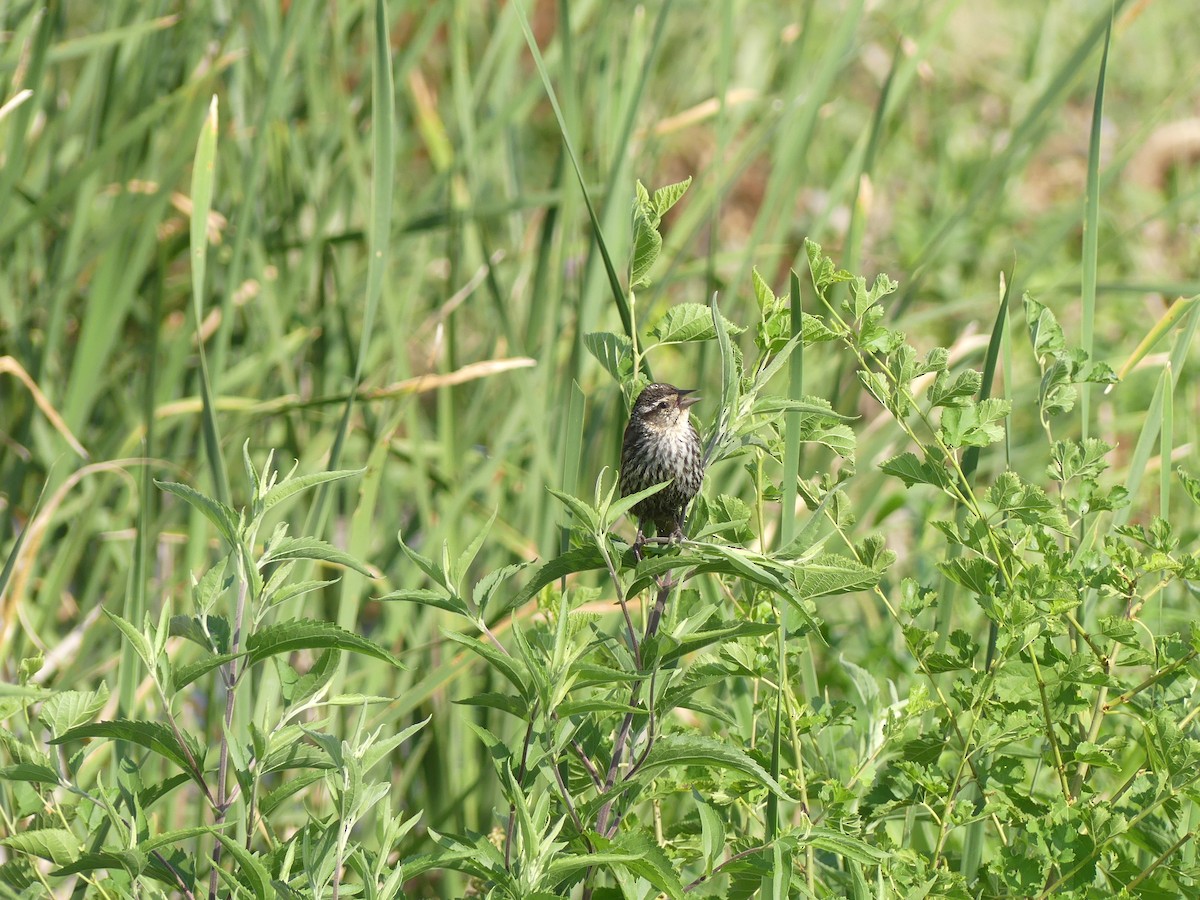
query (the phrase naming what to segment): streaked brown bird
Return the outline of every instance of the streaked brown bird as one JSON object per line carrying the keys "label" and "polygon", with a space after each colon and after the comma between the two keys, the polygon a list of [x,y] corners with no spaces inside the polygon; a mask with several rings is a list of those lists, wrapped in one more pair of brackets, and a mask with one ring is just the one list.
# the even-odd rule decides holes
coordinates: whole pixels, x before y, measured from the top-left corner
{"label": "streaked brown bird", "polygon": [[639,551],[644,542],[646,523],[652,523],[659,538],[683,539],[682,527],[687,506],[700,489],[704,468],[700,438],[687,410],[700,399],[694,396],[694,389],[681,389],[666,383],[653,383],[644,388],[636,400],[624,433],[620,472],[620,489],[623,497],[665,481],[671,481],[664,489],[634,505],[631,512],[640,520],[635,548]]}

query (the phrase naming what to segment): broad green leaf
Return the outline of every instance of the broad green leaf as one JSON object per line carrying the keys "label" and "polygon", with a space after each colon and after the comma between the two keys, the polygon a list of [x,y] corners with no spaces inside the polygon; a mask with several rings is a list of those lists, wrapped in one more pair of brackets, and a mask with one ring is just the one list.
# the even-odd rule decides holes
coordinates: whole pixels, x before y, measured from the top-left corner
{"label": "broad green leaf", "polygon": [[659,218],[666,214],[684,195],[692,183],[692,177],[690,176],[684,180],[661,187],[655,190],[651,202],[654,211]]}
{"label": "broad green leaf", "polygon": [[661,252],[662,239],[657,229],[657,222],[648,215],[646,210],[640,206],[635,208],[633,215],[633,243],[630,282],[630,288],[636,288],[647,284],[646,277]]}
{"label": "broad green leaf", "polygon": [[22,762],[11,765],[0,767],[0,781],[14,781],[38,783],[54,786],[58,786],[60,782],[58,774],[48,766],[29,762]]}
{"label": "broad green leaf", "polygon": [[884,473],[901,479],[907,488],[919,484],[927,484],[949,492],[953,484],[950,473],[943,464],[927,461],[922,461],[912,452],[907,451],[883,462],[880,467]]}
{"label": "broad green leaf", "polygon": [[49,860],[59,865],[68,864],[79,855],[81,848],[79,839],[67,828],[47,828],[43,829],[26,830],[0,839],[0,845],[25,853]]}
{"label": "broad green leaf", "polygon": [[584,335],[584,344],[587,350],[599,361],[602,366],[617,383],[624,383],[633,375],[633,343],[627,336],[606,332],[591,332]]}
{"label": "broad green leaf", "polygon": [[293,619],[267,627],[250,635],[246,642],[246,650],[249,660],[253,665],[273,656],[305,649],[344,650],[375,658],[400,669],[406,668],[396,657],[383,647],[360,634],[346,630],[331,622],[308,619]]}
{"label": "broad green leaf", "polygon": [[53,735],[59,735],[75,726],[91,720],[107,703],[110,694],[105,683],[101,682],[96,691],[63,691],[47,699],[43,704],[39,712],[39,717]]}
{"label": "broad green leaf", "polygon": [[880,572],[866,566],[852,558],[833,553],[823,553],[810,560],[797,564],[794,569],[797,595],[802,599],[807,599],[867,589],[879,582]]}

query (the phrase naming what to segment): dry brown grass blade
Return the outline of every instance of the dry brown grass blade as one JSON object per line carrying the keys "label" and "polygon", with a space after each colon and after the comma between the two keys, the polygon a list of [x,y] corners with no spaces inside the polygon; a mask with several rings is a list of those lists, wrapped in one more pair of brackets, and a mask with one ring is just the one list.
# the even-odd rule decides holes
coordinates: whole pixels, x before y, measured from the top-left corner
{"label": "dry brown grass blade", "polygon": [[90,459],[90,455],[68,427],[65,421],[21,364],[13,356],[2,356],[0,360],[0,374],[6,373],[13,375],[24,384],[29,391],[35,403],[53,426],[79,456],[85,459]]}

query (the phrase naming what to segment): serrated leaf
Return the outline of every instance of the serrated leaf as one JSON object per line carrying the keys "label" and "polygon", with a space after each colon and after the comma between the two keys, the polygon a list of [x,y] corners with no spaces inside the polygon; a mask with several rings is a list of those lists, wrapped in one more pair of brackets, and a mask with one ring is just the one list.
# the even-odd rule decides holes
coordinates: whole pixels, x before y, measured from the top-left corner
{"label": "serrated leaf", "polygon": [[1027,327],[1034,352],[1040,364],[1048,357],[1064,352],[1066,348],[1064,334],[1053,313],[1027,293],[1022,296]]}
{"label": "serrated leaf", "polygon": [[633,372],[633,343],[627,336],[606,332],[592,332],[584,335],[584,346],[600,363],[613,379],[619,383],[624,383]]}
{"label": "serrated leaf", "polygon": [[223,654],[211,654],[197,661],[176,667],[172,666],[172,687],[177,691],[187,686],[214,669],[242,655],[242,654],[225,653]]}
{"label": "serrated leaf", "polygon": [[917,484],[926,484],[948,491],[952,485],[951,477],[945,466],[926,461],[922,461],[913,453],[907,451],[883,462],[880,466],[882,472],[902,480],[906,487],[911,487]]}
{"label": "serrated leaf", "polygon": [[795,565],[796,592],[801,599],[813,599],[817,597],[850,592],[870,588],[879,581],[880,573],[849,557],[831,553],[822,553],[811,560]]}
{"label": "serrated leaf", "polygon": [[[661,344],[695,342],[711,340],[717,336],[711,313],[706,305],[695,303],[683,303],[670,307],[651,331]],[[737,334],[745,330],[734,325],[722,317],[722,322],[729,333]]]}
{"label": "serrated leaf", "polygon": [[980,372],[973,370],[968,370],[961,373],[952,380],[947,372],[943,371],[939,373],[928,395],[930,404],[934,407],[955,405],[973,397],[978,393],[982,384],[982,376]]}
{"label": "serrated leaf", "polygon": [[190,641],[209,652],[213,651],[224,652],[230,647],[231,629],[228,619],[222,616],[209,615],[204,617],[197,615],[190,616],[178,615],[171,617],[169,624],[169,634],[173,637],[181,637]]}
{"label": "serrated leaf", "polygon": [[260,813],[265,816],[271,815],[282,803],[311,785],[322,781],[326,776],[326,772],[321,770],[311,770],[300,772],[290,776],[281,782],[278,787],[264,794],[259,800],[257,805]]}
{"label": "serrated leaf", "polygon": [[48,742],[55,745],[90,738],[103,738],[135,744],[168,759],[199,783],[203,780],[204,749],[194,739],[180,733],[186,745],[168,725],[155,722],[128,720],[112,720],[78,726],[53,738]]}
{"label": "serrated leaf", "polygon": [[250,635],[246,642],[246,652],[251,664],[256,664],[272,656],[304,649],[343,650],[378,659],[400,669],[407,668],[395,656],[382,646],[361,635],[342,628],[331,622],[308,619],[293,619],[267,627]]}
{"label": "serrated leaf", "polygon": [[768,623],[760,623],[737,621],[722,624],[714,628],[707,628],[702,631],[692,633],[678,639],[676,645],[663,652],[659,658],[662,663],[669,663],[685,655],[715,644],[721,644],[745,638],[764,636],[778,631],[778,626]]}
{"label": "serrated leaf", "polygon": [[690,175],[684,180],[655,189],[651,203],[655,212],[660,219],[681,199],[692,183],[692,179]]}
{"label": "serrated leaf", "polygon": [[79,839],[67,828],[48,828],[23,831],[0,839],[0,845],[51,861],[59,865],[67,864],[77,856],[81,849]]}
{"label": "serrated leaf", "polygon": [[801,845],[811,844],[819,849],[827,851],[845,859],[854,860],[865,865],[878,865],[888,858],[889,854],[860,839],[826,827],[810,825],[803,830]]}
{"label": "serrated leaf", "polygon": [[273,544],[261,560],[261,564],[274,563],[290,560],[313,560],[327,562],[351,569],[368,578],[374,577],[372,571],[352,556],[324,541],[311,537],[287,537]]}
{"label": "serrated leaf", "polygon": [[319,472],[297,477],[288,478],[268,491],[262,499],[262,511],[266,512],[279,503],[299,493],[317,486],[363,474],[367,469],[356,469]]}
{"label": "serrated leaf", "polygon": [[82,854],[72,862],[55,870],[50,874],[59,877],[100,870],[113,870],[122,869],[135,876],[140,874],[146,869],[147,855],[136,850],[109,850]]}
{"label": "serrated leaf", "polygon": [[39,712],[39,718],[54,735],[63,733],[75,726],[91,720],[107,704],[109,693],[107,686],[103,682],[96,691],[63,691],[47,699]]}
{"label": "serrated leaf", "polygon": [[595,545],[573,549],[545,563],[537,569],[528,584],[505,605],[505,610],[519,606],[531,599],[548,585],[567,575],[606,567],[605,559]]}
{"label": "serrated leaf", "polygon": [[259,859],[257,855],[250,852],[238,841],[216,830],[214,835],[236,861],[239,871],[254,893],[256,900],[273,900],[276,894],[269,871]]}
{"label": "serrated leaf", "polygon": [[644,208],[639,206],[634,209],[633,220],[633,241],[630,284],[632,289],[646,284],[646,276],[661,253],[662,239],[657,229],[657,222],[652,219]]}
{"label": "serrated leaf", "polygon": [[235,510],[218,500],[207,496],[184,484],[173,482],[163,482],[156,479],[154,483],[159,488],[180,498],[199,511],[214,524],[228,545],[232,547],[236,545],[236,538],[239,526],[239,516]]}
{"label": "serrated leaf", "polygon": [[447,638],[461,645],[482,658],[489,663],[509,681],[526,699],[532,696],[529,680],[529,673],[523,662],[501,651],[482,640],[448,630],[442,631]]}
{"label": "serrated leaf", "polygon": [[278,590],[273,591],[266,598],[270,605],[274,606],[299,596],[337,584],[340,579],[334,578],[325,580],[307,580],[281,586]]}
{"label": "serrated leaf", "polygon": [[648,780],[656,771],[669,766],[682,765],[697,765],[707,769],[716,768],[732,770],[747,776],[785,800],[796,802],[784,789],[758,762],[738,748],[728,743],[702,735],[666,734],[656,741],[642,767],[632,778],[642,781]]}
{"label": "serrated leaf", "polygon": [[466,617],[470,617],[469,610],[461,598],[454,596],[449,596],[442,590],[419,588],[406,589],[402,588],[380,596],[376,599],[383,601],[392,601],[409,602],[440,609]]}
{"label": "serrated leaf", "polygon": [[122,633],[132,646],[151,674],[156,673],[156,660],[151,640],[130,622],[122,617],[102,606],[102,610],[108,618]]}
{"label": "serrated leaf", "polygon": [[642,490],[625,496],[610,505],[607,510],[605,526],[614,522],[644,499],[654,495],[666,488],[672,482],[668,480],[654,484]]}
{"label": "serrated leaf", "polygon": [[38,783],[56,786],[60,784],[59,776],[54,770],[44,765],[28,762],[23,762],[11,765],[0,767],[0,781],[10,781]]}
{"label": "serrated leaf", "polygon": [[599,528],[599,512],[582,500],[569,494],[548,487],[549,492],[563,503],[575,516],[586,531],[595,533]]}

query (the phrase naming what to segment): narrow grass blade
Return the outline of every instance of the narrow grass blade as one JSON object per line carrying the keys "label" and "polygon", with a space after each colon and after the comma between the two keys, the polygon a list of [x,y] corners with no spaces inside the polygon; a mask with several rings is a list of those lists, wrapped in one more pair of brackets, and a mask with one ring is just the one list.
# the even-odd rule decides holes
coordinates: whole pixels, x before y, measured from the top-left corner
{"label": "narrow grass blade", "polygon": [[[204,318],[204,295],[208,242],[208,221],[211,208],[215,177],[215,161],[218,127],[218,99],[214,94],[198,140],[191,187],[192,201],[190,226],[192,302],[195,326],[199,337]],[[201,373],[200,384],[202,404],[202,428],[208,461],[217,499],[228,505],[231,492],[225,467],[221,455],[221,444],[212,387],[203,338],[198,338],[197,345]]]}
{"label": "narrow grass blade", "polygon": [[[372,91],[373,105],[373,150],[368,272],[365,306],[350,394],[346,401],[329,457],[328,470],[338,469],[350,425],[356,393],[363,376],[389,257],[394,186],[394,120],[395,94],[389,42],[389,18],[386,0],[376,0]],[[315,534],[321,532],[328,501],[330,486],[322,486],[306,520],[306,533]]]}
{"label": "narrow grass blade", "polygon": [[[1082,255],[1082,296],[1081,347],[1091,357],[1094,352],[1094,322],[1096,299],[1099,218],[1100,150],[1106,71],[1112,31],[1111,17],[1106,31],[1095,95],[1089,145]],[[1085,441],[1090,435],[1090,420],[1092,384],[1079,385],[1080,401],[1081,435]]]}

